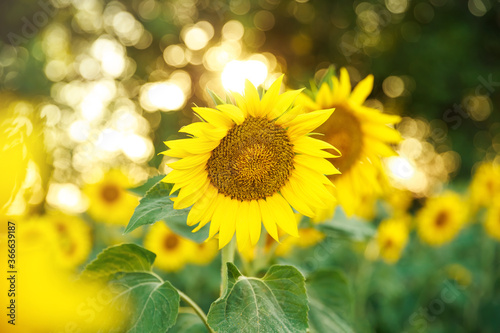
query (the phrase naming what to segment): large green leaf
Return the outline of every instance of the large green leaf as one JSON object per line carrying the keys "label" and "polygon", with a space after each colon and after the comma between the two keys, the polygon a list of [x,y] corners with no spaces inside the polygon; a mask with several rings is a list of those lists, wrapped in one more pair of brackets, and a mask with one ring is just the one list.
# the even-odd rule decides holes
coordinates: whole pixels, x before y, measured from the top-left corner
{"label": "large green leaf", "polygon": [[376,233],[376,229],[373,224],[359,220],[354,218],[350,219],[339,217],[340,218],[336,218],[321,224],[317,226],[318,229],[332,236],[340,236],[344,235],[354,239],[359,239],[361,240],[373,237]]}
{"label": "large green leaf", "polygon": [[82,278],[87,279],[99,279],[109,277],[109,276],[118,272],[135,272],[150,271],[153,263],[156,257],[154,253],[134,244],[123,244],[115,246],[109,247],[99,254],[95,260],[88,264],[82,274]]}
{"label": "large green leaf", "polygon": [[351,326],[353,315],[353,301],[348,282],[345,276],[342,272],[335,270],[320,270],[309,275],[306,281],[307,292],[308,296],[310,310],[309,311],[309,318],[310,332],[316,332],[321,333],[325,332],[346,333],[353,333]]}
{"label": "large green leaf", "polygon": [[292,266],[272,266],[262,279],[243,276],[233,264],[228,263],[228,287],[223,296],[213,303],[208,314],[208,324],[217,332],[306,332],[308,326],[307,315],[308,309],[304,278],[300,272]]}
{"label": "large green leaf", "polygon": [[179,313],[177,320],[174,326],[169,329],[168,333],[209,333],[206,327],[197,315],[193,313]]}
{"label": "large green leaf", "polygon": [[196,233],[192,233],[193,227],[187,226],[186,222],[189,209],[177,210],[173,208],[173,202],[170,198],[170,192],[173,186],[172,184],[160,182],[152,187],[140,201],[139,205],[137,206],[131,219],[125,230],[126,233],[144,225],[148,225],[163,220],[175,233],[200,243],[208,237],[208,227],[206,226]]}
{"label": "large green leaf", "polygon": [[126,318],[128,318],[121,331],[129,333],[163,333],[175,324],[179,308],[180,297],[177,291],[168,281],[164,281],[151,273],[145,272],[127,272],[123,273],[117,273],[112,280],[113,288],[118,294],[113,301],[119,304],[124,304],[128,311]]}

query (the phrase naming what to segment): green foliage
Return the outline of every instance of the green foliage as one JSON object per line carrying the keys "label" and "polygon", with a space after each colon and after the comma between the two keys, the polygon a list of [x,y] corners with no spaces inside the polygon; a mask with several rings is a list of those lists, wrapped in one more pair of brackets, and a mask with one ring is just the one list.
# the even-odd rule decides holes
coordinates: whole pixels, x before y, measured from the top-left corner
{"label": "green foliage", "polygon": [[353,318],[353,298],[350,291],[350,287],[347,279],[343,273],[337,270],[327,269],[314,272],[307,277],[306,284],[310,310],[309,317],[310,332],[319,332],[353,333],[351,326]]}
{"label": "green foliage", "polygon": [[176,323],[173,327],[168,330],[168,333],[204,333],[209,332],[205,326],[202,322],[197,315],[190,313],[179,313]]}
{"label": "green foliage", "polygon": [[174,185],[166,183],[160,181],[151,187],[140,201],[140,203],[136,208],[133,215],[126,228],[125,233],[132,231],[141,226],[145,225],[149,225],[159,221],[164,221],[175,233],[199,243],[205,240],[208,235],[208,229],[206,226],[196,233],[192,233],[192,228],[186,225],[187,215],[190,209],[177,210],[173,208],[173,202],[169,193]]}
{"label": "green foliage", "polygon": [[348,236],[353,239],[368,239],[374,236],[376,232],[376,229],[374,225],[354,218],[350,219],[344,218],[339,217],[341,216],[337,216],[329,221],[325,223],[318,225],[317,228],[321,231],[328,235],[335,236]]}
{"label": "green foliage", "polygon": [[113,287],[121,291],[119,295],[116,299],[116,302],[132,300],[133,308],[130,314],[127,328],[125,332],[130,333],[155,332],[164,332],[169,328],[174,325],[178,314],[180,298],[178,292],[168,281],[164,281],[156,276],[146,272],[127,272],[125,273],[117,273],[112,280]]}
{"label": "green foliage", "polygon": [[98,255],[96,259],[87,265],[85,269],[82,273],[82,279],[106,279],[113,274],[120,272],[134,272],[151,271],[151,267],[157,255],[135,244],[123,244],[121,245],[113,246],[106,249]]}
{"label": "green foliage", "polygon": [[131,192],[137,195],[142,197],[146,195],[147,191],[149,190],[155,185],[162,180],[165,176],[166,175],[158,175],[148,179],[145,183],[137,187],[128,189]]}
{"label": "green foliage", "polygon": [[273,332],[305,332],[308,326],[307,317],[308,306],[304,278],[300,272],[292,266],[272,266],[262,279],[243,276],[234,264],[228,263],[228,287],[223,296],[213,303],[208,314],[208,323],[216,332],[254,332],[258,331]]}
{"label": "green foliage", "polygon": [[110,288],[116,295],[112,301],[126,308],[128,321],[123,324],[122,331],[129,333],[152,332],[164,332],[175,324],[179,308],[180,298],[178,291],[168,281],[164,281],[151,271],[156,255],[145,249],[133,244],[123,244],[105,249],[95,260],[88,265],[82,274],[83,279],[100,279],[109,283]]}

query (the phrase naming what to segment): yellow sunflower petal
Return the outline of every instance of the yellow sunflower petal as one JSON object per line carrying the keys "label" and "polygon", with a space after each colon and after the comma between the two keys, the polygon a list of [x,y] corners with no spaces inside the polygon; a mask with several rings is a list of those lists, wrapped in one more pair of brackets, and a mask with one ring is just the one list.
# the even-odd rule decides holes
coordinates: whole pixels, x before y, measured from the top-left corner
{"label": "yellow sunflower petal", "polygon": [[256,200],[252,200],[251,202],[250,200],[249,210],[248,221],[250,232],[250,237],[252,245],[255,246],[257,243],[260,237],[261,231],[261,224],[262,226],[261,219],[261,215],[260,211],[259,204]]}
{"label": "yellow sunflower petal", "polygon": [[385,142],[392,143],[396,143],[401,142],[402,138],[399,132],[394,129],[389,127],[385,125],[377,125],[370,123],[362,125],[363,131],[369,136],[380,141]]}
{"label": "yellow sunflower petal", "polygon": [[236,92],[231,92],[232,95],[239,109],[244,113],[245,117],[249,116],[247,115],[254,116],[256,115],[253,113],[253,109],[251,110],[248,109],[247,106],[245,99],[242,95]]}
{"label": "yellow sunflower petal", "polygon": [[366,99],[370,94],[373,88],[373,83],[374,79],[373,75],[368,75],[368,76],[358,83],[350,95],[349,100],[350,102],[354,104],[359,105],[363,104]]}
{"label": "yellow sunflower petal", "polygon": [[250,209],[250,201],[241,201],[236,221],[236,236],[237,240],[238,248],[241,252],[249,247],[251,242],[250,237],[250,225],[249,221]]}
{"label": "yellow sunflower petal", "polygon": [[[307,112],[319,110],[322,108],[321,106],[304,93],[301,93],[297,98],[295,102],[296,105],[299,105],[304,107],[304,108]],[[331,107],[332,104],[329,105],[325,107]]]}
{"label": "yellow sunflower petal", "polygon": [[305,167],[309,168],[318,172],[325,175],[329,175],[340,174],[339,170],[335,168],[332,163],[325,159],[311,156],[298,154],[294,158],[295,163],[297,163]]}
{"label": "yellow sunflower petal", "polygon": [[268,114],[267,118],[271,120],[279,117],[284,114],[287,110],[291,108],[294,102],[303,90],[302,88],[298,90],[294,90],[288,91],[278,96],[277,101],[273,108],[266,110]]}
{"label": "yellow sunflower petal", "polygon": [[325,110],[321,110],[299,115],[293,120],[287,124],[289,126],[288,133],[289,137],[293,138],[305,135],[318,127],[326,121],[327,121],[334,111],[334,109],[327,109]]}
{"label": "yellow sunflower petal", "polygon": [[284,197],[292,206],[296,210],[303,215],[310,217],[314,217],[316,215],[313,211],[298,195],[292,188],[292,187],[289,182],[286,185],[282,187],[280,191],[281,193]]}
{"label": "yellow sunflower petal", "polygon": [[191,206],[202,197],[204,193],[208,187],[210,183],[208,177],[202,185],[197,184],[193,184],[192,188],[186,186],[181,189],[177,198],[176,197],[173,205],[174,209],[184,209]]}
{"label": "yellow sunflower petal", "polygon": [[285,127],[288,127],[284,124],[286,124],[293,120],[294,119],[299,115],[303,113],[303,107],[302,105],[298,105],[288,110],[278,118],[275,122],[278,125]]}
{"label": "yellow sunflower petal", "polygon": [[[319,157],[332,158],[342,156],[339,150],[327,142],[306,136],[304,136],[297,139],[293,140],[294,152],[299,153],[306,154],[312,156]],[[330,149],[335,151],[339,155],[334,155],[330,153],[324,151],[321,149]]]}
{"label": "yellow sunflower petal", "polygon": [[223,128],[230,129],[233,125],[232,120],[223,113],[217,110],[211,108],[201,107],[193,107],[193,111],[206,121],[211,124],[219,128]]}
{"label": "yellow sunflower petal", "polygon": [[219,249],[223,248],[226,245],[230,242],[234,235],[236,228],[236,221],[238,217],[240,202],[234,199],[229,199],[231,200],[226,200],[224,207],[226,209],[225,213],[225,217],[224,221],[220,224],[219,235]]}
{"label": "yellow sunflower petal", "polygon": [[183,139],[167,141],[165,143],[167,146],[173,149],[181,149],[191,154],[201,154],[209,152],[219,145],[219,141],[215,141],[202,139],[198,138],[191,138],[189,139]]}
{"label": "yellow sunflower petal", "polygon": [[281,75],[278,79],[276,79],[269,89],[267,91],[263,97],[261,103],[263,109],[266,110],[270,109],[275,106],[274,105],[279,95],[279,94],[284,76],[285,75]]}
{"label": "yellow sunflower petal", "polygon": [[245,80],[245,95],[244,95],[248,112],[256,117],[259,117],[264,116],[264,112],[268,110],[262,110],[261,105],[260,98],[257,90],[253,84],[248,80]]}
{"label": "yellow sunflower petal", "polygon": [[345,68],[341,68],[340,71],[340,76],[339,81],[340,79],[340,84],[338,88],[339,90],[339,95],[336,97],[345,100],[349,97],[349,96],[351,92],[351,85],[349,76],[348,72]]}
{"label": "yellow sunflower petal", "polygon": [[[218,233],[221,225],[225,220],[225,216],[227,212],[229,205],[230,198],[223,195],[219,193],[216,200],[213,215],[211,219],[209,231],[209,235],[206,241],[212,238]],[[201,224],[203,222],[203,221],[199,223]]]}
{"label": "yellow sunflower petal", "polygon": [[266,200],[271,210],[275,217],[277,223],[280,228],[287,233],[295,237],[299,237],[298,232],[297,221],[293,212],[290,206],[284,198],[280,194],[276,193],[273,196],[266,198]]}
{"label": "yellow sunflower petal", "polygon": [[275,218],[266,200],[260,199],[258,202],[260,209],[263,224],[270,236],[279,242],[279,240],[276,222]]}
{"label": "yellow sunflower petal", "polygon": [[241,109],[234,105],[228,104],[224,104],[222,105],[218,105],[217,108],[219,110],[232,120],[238,125],[242,123],[245,119],[244,113]]}
{"label": "yellow sunflower petal", "polygon": [[175,169],[189,169],[205,163],[210,157],[212,153],[206,153],[204,154],[194,155],[186,157],[180,160],[174,162],[168,163],[167,164],[170,168]]}
{"label": "yellow sunflower petal", "polygon": [[334,96],[328,83],[324,82],[321,86],[318,92],[316,99],[316,103],[323,109],[332,107],[334,102],[333,98]]}
{"label": "yellow sunflower petal", "polygon": [[214,202],[217,196],[218,192],[216,188],[211,185],[209,185],[202,197],[193,206],[189,212],[187,219],[187,225],[192,226],[199,222],[202,218],[204,214]]}
{"label": "yellow sunflower petal", "polygon": [[223,138],[227,133],[228,129],[226,128],[219,128],[205,122],[197,122],[184,126],[178,131],[181,132],[193,135],[193,136],[207,140],[219,140]]}

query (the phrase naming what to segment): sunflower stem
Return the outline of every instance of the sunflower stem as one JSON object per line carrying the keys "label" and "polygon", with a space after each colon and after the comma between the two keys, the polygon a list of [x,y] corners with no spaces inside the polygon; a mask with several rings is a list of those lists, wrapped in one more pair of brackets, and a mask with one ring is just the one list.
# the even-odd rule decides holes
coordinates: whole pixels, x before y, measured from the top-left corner
{"label": "sunflower stem", "polygon": [[222,250],[222,254],[221,275],[221,296],[222,296],[227,288],[228,285],[227,264],[229,262],[233,263],[234,259],[235,243],[235,238],[233,238],[228,245],[225,246]]}
{"label": "sunflower stem", "polygon": [[203,311],[198,305],[198,304],[194,302],[191,298],[178,289],[177,290],[178,294],[179,293],[181,299],[190,306],[203,322],[207,328],[210,333],[215,333],[208,323],[206,314]]}

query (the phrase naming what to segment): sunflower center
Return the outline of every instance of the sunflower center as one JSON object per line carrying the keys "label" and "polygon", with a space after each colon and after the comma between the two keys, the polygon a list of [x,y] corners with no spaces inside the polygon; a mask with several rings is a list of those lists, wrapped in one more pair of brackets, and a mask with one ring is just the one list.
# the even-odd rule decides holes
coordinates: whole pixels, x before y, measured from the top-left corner
{"label": "sunflower center", "polygon": [[449,218],[447,213],[443,211],[441,212],[440,212],[436,218],[435,222],[435,226],[438,228],[443,228],[448,222]]}
{"label": "sunflower center", "polygon": [[120,195],[120,192],[118,187],[112,184],[108,184],[103,187],[101,191],[101,196],[105,202],[111,203],[117,200]]}
{"label": "sunflower center", "polygon": [[343,173],[347,172],[358,159],[361,153],[362,147],[362,132],[359,120],[349,112],[338,106],[332,115],[323,125],[321,125],[315,132],[321,133],[325,135],[322,139],[338,148],[342,154],[341,158],[329,159],[332,164]]}
{"label": "sunflower center", "polygon": [[264,118],[249,117],[241,124],[233,127],[213,151],[207,163],[207,171],[212,184],[219,192],[234,199],[250,201],[251,200],[263,199],[276,193],[286,182],[293,168],[293,160],[294,154],[292,145],[285,129]]}
{"label": "sunflower center", "polygon": [[166,236],[164,240],[164,248],[167,250],[172,250],[176,248],[178,246],[179,240],[177,236],[173,234],[170,234]]}

